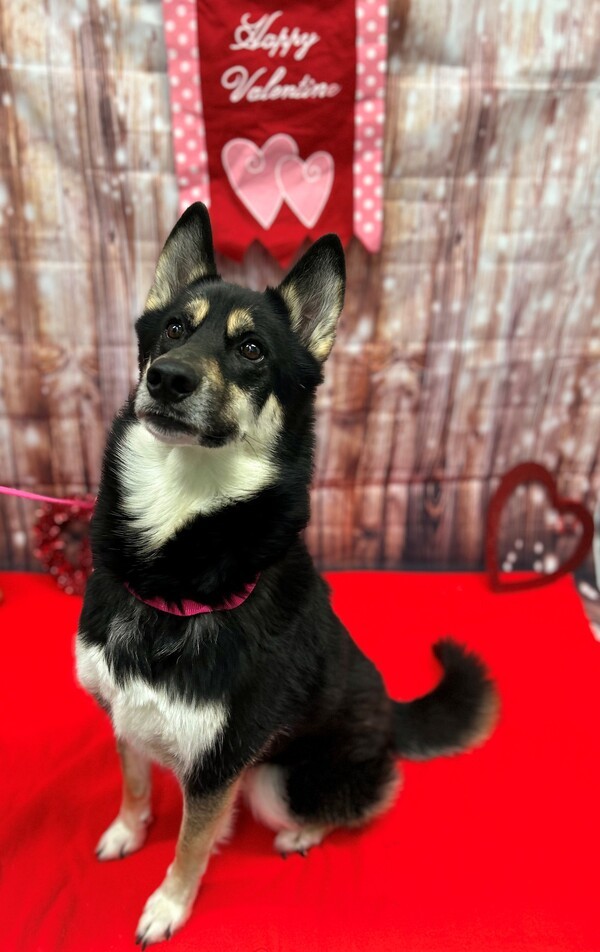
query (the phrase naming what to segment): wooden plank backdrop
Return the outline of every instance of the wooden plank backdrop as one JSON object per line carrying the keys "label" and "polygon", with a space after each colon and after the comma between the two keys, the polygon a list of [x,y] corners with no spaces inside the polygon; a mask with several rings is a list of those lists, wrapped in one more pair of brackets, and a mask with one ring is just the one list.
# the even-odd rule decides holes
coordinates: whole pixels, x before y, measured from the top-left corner
{"label": "wooden plank backdrop", "polygon": [[[594,506],[600,483],[600,107],[600,3],[586,0],[391,0],[386,132],[385,231],[382,252],[372,257],[356,242],[348,249],[348,293],[342,326],[318,401],[318,450],[309,543],[321,566],[481,565],[486,504],[502,472],[530,457],[556,472],[560,489]],[[161,0],[8,0],[0,5],[0,483],[58,495],[96,489],[106,428],[134,378],[136,361],[132,324],[142,305],[162,242],[177,217]],[[531,492],[507,512],[502,544],[507,552],[518,539],[521,553],[553,548],[557,536],[544,514],[544,502]],[[34,568],[29,535],[34,506],[0,496],[0,565]],[[242,265],[220,261],[223,275],[260,288],[281,278],[278,268],[259,247],[252,247]]]}

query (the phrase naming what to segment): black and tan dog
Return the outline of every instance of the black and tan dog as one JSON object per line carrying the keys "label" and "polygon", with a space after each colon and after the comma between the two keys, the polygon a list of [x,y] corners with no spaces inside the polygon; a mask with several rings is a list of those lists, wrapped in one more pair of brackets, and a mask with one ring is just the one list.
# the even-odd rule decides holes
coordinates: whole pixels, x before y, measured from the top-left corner
{"label": "black and tan dog", "polygon": [[111,715],[123,770],[123,798],[118,816],[101,838],[96,852],[101,861],[123,856],[142,847],[151,815],[150,762],[154,759],[174,769],[184,792],[184,813],[174,861],[143,909],[136,936],[143,946],[170,936],[189,916],[213,846],[228,833],[235,798],[243,791],[255,815],[275,832],[275,850],[305,852],[338,826],[360,826],[392,803],[397,784],[396,757],[423,758],[460,751],[482,740],[492,728],[495,692],[479,660],[448,640],[435,646],[445,674],[434,692],[409,704],[391,701],[374,666],[357,648],[331,609],[327,588],[315,570],[300,535],[309,518],[309,491],[313,454],[313,404],[343,304],[345,275],[343,249],[335,235],[318,240],[277,288],[258,293],[222,281],[216,272],[209,219],[205,207],[197,203],[186,211],[167,240],[143,314],[138,322],[140,382],[115,420],[107,443],[100,491],[92,526],[94,570],[87,589],[76,646],[79,681]]}

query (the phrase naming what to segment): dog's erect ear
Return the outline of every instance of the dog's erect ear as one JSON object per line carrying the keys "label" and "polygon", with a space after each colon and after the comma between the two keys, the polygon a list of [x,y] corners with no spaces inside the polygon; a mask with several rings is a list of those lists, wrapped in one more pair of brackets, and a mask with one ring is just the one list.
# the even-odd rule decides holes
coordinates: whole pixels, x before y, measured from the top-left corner
{"label": "dog's erect ear", "polygon": [[144,311],[157,310],[166,307],[180,291],[194,281],[206,277],[218,277],[216,270],[210,221],[207,209],[202,203],[196,202],[187,208],[171,232],[160,255],[156,269],[154,282],[146,300]]}
{"label": "dog's erect ear", "polygon": [[312,355],[321,362],[326,361],[334,342],[337,322],[344,303],[345,279],[345,262],[342,244],[336,235],[330,234],[318,239],[293,268],[277,289],[288,307],[293,328]]}

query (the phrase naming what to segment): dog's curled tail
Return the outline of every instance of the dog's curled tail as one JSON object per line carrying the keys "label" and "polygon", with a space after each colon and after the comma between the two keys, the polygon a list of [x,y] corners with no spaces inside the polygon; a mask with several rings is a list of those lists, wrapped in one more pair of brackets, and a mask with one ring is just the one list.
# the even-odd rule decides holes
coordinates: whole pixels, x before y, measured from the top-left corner
{"label": "dog's curled tail", "polygon": [[483,743],[493,731],[499,712],[499,699],[493,683],[480,659],[450,639],[445,639],[435,644],[433,651],[445,671],[435,690],[410,702],[394,702],[396,752],[407,759],[424,760],[438,756],[455,754]]}

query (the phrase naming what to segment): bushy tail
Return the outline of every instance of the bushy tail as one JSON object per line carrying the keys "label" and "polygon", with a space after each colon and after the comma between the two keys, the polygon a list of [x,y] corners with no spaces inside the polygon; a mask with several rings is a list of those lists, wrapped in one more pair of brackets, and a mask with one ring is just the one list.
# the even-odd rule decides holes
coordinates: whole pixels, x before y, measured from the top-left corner
{"label": "bushy tail", "polygon": [[417,760],[458,753],[483,742],[491,733],[495,725],[499,708],[498,695],[485,667],[478,657],[448,638],[437,643],[432,650],[444,669],[442,680],[432,692],[411,702],[395,702],[395,723],[396,749],[399,756]]}

